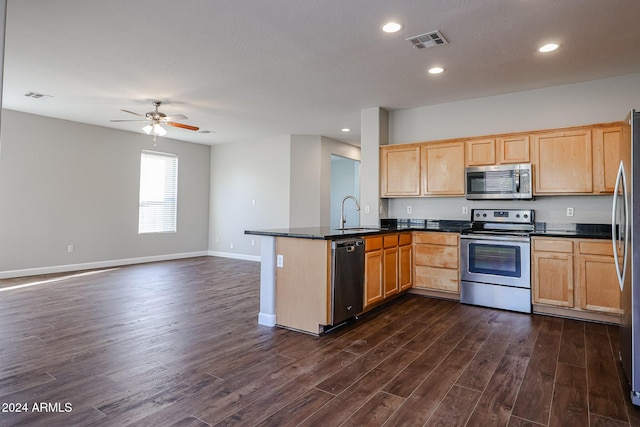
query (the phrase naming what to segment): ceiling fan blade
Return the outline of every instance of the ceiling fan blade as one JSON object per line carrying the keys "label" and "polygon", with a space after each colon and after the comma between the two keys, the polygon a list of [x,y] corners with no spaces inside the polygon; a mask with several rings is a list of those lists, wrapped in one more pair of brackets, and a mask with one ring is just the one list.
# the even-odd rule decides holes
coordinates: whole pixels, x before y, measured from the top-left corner
{"label": "ceiling fan blade", "polygon": [[110,120],[110,122],[147,122],[150,120],[146,120],[147,119],[143,120]]}
{"label": "ceiling fan blade", "polygon": [[184,120],[188,119],[189,118],[181,114],[179,114],[177,115],[167,116],[162,119],[165,121]]}
{"label": "ceiling fan blade", "polygon": [[185,129],[194,131],[198,131],[199,129],[199,127],[192,126],[180,123],[172,122],[165,123],[171,126]]}
{"label": "ceiling fan blade", "polygon": [[132,114],[138,116],[145,117],[145,115],[134,112],[127,110],[121,109],[121,111]]}

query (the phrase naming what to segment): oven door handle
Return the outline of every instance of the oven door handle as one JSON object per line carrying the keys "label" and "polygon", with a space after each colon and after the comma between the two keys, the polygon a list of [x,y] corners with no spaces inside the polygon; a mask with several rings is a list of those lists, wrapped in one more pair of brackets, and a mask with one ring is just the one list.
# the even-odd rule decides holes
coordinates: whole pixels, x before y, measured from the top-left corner
{"label": "oven door handle", "polygon": [[520,242],[529,243],[530,241],[530,237],[518,236],[511,236],[489,235],[482,235],[464,234],[460,236],[461,241],[462,240],[491,241],[515,242],[522,243]]}

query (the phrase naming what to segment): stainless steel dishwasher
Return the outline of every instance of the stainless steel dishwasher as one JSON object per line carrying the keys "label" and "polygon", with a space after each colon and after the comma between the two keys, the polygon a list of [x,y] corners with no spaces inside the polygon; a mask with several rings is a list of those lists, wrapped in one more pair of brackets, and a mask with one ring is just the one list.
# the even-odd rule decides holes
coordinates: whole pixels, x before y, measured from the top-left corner
{"label": "stainless steel dishwasher", "polygon": [[364,240],[360,238],[350,238],[332,241],[331,300],[331,324],[335,326],[355,316],[363,310],[364,259]]}

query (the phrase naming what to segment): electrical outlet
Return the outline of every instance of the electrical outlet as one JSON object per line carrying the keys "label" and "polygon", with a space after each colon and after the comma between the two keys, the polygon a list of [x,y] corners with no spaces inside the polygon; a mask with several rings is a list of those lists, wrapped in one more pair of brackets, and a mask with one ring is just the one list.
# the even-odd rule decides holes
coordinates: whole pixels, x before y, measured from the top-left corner
{"label": "electrical outlet", "polygon": [[462,214],[467,214],[469,213],[469,209],[468,206],[463,206],[462,209]]}
{"label": "electrical outlet", "polygon": [[233,249],[234,248],[234,244],[232,243],[230,243],[230,249]]}
{"label": "electrical outlet", "polygon": [[371,213],[370,212],[370,206],[368,205],[366,205],[364,209],[364,213],[367,214]]}
{"label": "electrical outlet", "polygon": [[283,259],[283,255],[279,255],[281,254],[277,255],[277,267],[282,268],[284,263]]}
{"label": "electrical outlet", "polygon": [[407,206],[407,214],[412,214],[412,208],[411,206]]}
{"label": "electrical outlet", "polygon": [[69,244],[67,249],[68,251],[68,253],[70,253],[74,252],[74,246],[73,244]]}
{"label": "electrical outlet", "polygon": [[251,246],[255,246],[255,239],[252,239],[251,242]]}
{"label": "electrical outlet", "polygon": [[566,215],[569,217],[573,217],[574,215],[574,208],[572,207],[567,207]]}

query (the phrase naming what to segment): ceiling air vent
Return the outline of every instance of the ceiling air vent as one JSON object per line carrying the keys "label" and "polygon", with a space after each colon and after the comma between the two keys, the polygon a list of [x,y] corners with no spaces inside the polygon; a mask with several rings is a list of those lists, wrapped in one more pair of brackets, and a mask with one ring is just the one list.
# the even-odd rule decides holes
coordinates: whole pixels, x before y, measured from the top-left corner
{"label": "ceiling air vent", "polygon": [[38,99],[45,97],[51,97],[51,95],[48,95],[34,92],[30,91],[31,92],[27,92],[24,96],[33,98]]}
{"label": "ceiling air vent", "polygon": [[410,42],[415,48],[420,49],[429,48],[441,45],[448,44],[448,42],[440,32],[438,30],[405,39]]}

